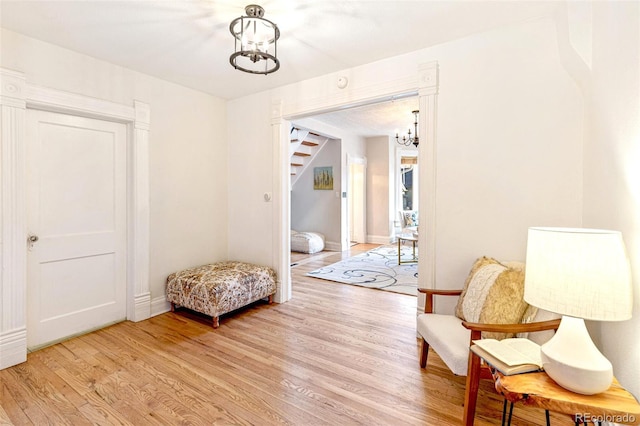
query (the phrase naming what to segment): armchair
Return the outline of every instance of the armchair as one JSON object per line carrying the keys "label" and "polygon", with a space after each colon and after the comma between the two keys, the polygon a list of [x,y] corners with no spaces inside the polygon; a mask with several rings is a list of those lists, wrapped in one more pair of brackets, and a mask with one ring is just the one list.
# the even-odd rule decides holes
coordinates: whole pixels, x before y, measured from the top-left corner
{"label": "armchair", "polygon": [[411,234],[418,231],[418,210],[404,210],[399,212],[401,228],[401,234]]}
{"label": "armchair", "polygon": [[[430,347],[435,351],[454,374],[467,377],[466,382],[463,425],[473,425],[479,382],[480,378],[492,378],[489,369],[475,356],[469,350],[472,340],[488,337],[500,339],[517,335],[528,337],[528,333],[536,333],[538,336],[530,335],[531,339],[541,343],[547,340],[559,326],[560,320],[552,314],[528,305],[523,299],[524,287],[524,264],[517,262],[502,263],[490,258],[482,257],[475,262],[462,290],[417,289],[426,296],[425,312],[419,315],[417,321],[417,330],[422,342],[419,360],[421,368],[427,367],[428,351]],[[434,296],[458,296],[458,301],[455,314],[442,314],[434,313]]]}

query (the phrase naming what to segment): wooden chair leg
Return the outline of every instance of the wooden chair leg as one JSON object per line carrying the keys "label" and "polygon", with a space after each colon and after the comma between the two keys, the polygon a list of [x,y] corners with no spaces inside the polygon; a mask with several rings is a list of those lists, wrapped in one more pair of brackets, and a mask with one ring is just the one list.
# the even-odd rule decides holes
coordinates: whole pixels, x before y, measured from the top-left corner
{"label": "wooden chair leg", "polygon": [[465,393],[464,413],[463,424],[466,426],[472,426],[474,423],[475,412],[479,385],[481,364],[481,360],[474,352],[469,351],[468,368]]}
{"label": "wooden chair leg", "polygon": [[268,298],[268,304],[272,304],[273,302],[273,295],[269,295]]}
{"label": "wooden chair leg", "polygon": [[176,306],[174,302],[171,302],[171,312],[175,312],[176,308]]}
{"label": "wooden chair leg", "polygon": [[429,345],[424,338],[422,338],[422,342],[420,354],[420,365],[421,369],[426,367],[428,354]]}
{"label": "wooden chair leg", "polygon": [[219,318],[220,317],[216,316],[212,318],[213,326],[214,329],[217,329],[219,326]]}

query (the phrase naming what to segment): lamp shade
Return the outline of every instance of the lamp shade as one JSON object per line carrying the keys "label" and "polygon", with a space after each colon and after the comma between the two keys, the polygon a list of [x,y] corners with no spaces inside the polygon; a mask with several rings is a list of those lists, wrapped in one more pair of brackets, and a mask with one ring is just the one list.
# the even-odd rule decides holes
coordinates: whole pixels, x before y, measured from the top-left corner
{"label": "lamp shade", "polygon": [[617,231],[575,228],[549,228],[535,227],[528,230],[524,300],[529,304],[559,314],[591,320],[604,321],[618,321],[630,319],[632,314],[632,287],[630,267],[621,233]]}

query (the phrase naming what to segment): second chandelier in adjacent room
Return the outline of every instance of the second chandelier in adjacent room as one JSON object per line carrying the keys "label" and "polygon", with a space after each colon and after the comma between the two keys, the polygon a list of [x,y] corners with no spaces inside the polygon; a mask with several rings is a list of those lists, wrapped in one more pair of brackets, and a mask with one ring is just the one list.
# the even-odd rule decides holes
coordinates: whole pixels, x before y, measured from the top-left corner
{"label": "second chandelier in adjacent room", "polygon": [[412,132],[409,128],[406,136],[403,135],[401,139],[397,132],[396,134],[396,139],[397,143],[401,145],[408,146],[412,144],[417,148],[419,144],[418,127],[418,116],[419,110],[415,110],[411,112],[414,114],[414,135],[412,138]]}

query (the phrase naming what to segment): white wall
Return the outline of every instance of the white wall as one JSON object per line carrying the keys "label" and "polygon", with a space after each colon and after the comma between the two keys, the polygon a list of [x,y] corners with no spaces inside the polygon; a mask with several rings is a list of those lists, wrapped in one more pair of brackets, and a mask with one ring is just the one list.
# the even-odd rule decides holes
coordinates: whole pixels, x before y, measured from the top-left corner
{"label": "white wall", "polygon": [[585,96],[588,102],[584,159],[584,227],[613,229],[621,231],[625,240],[632,268],[634,299],[633,319],[625,322],[597,323],[590,328],[596,331],[596,341],[613,364],[615,377],[636,396],[640,397],[640,127],[640,4],[636,2],[594,2],[593,7],[593,40],[591,80]]}
{"label": "white wall", "polygon": [[274,238],[273,231],[273,219],[274,201],[265,201],[264,196],[266,192],[273,193],[274,183],[273,148],[271,140],[271,125],[269,112],[271,108],[271,100],[267,91],[251,96],[227,102],[228,132],[228,173],[226,181],[229,181],[228,206],[229,212],[227,226],[229,260],[247,261],[268,266],[274,266],[272,247]]}
{"label": "white wall", "polygon": [[356,136],[349,137],[351,138],[345,137],[342,138],[343,144],[343,151],[345,158],[347,154],[353,157],[362,158],[366,158],[367,155],[366,150],[366,141],[364,138]]}
{"label": "white wall", "polygon": [[165,281],[168,274],[183,268],[227,258],[227,149],[225,101],[221,99],[83,55],[2,29],[0,66],[25,73],[28,83],[129,105],[136,99],[150,105],[151,123],[149,139],[150,183],[150,259],[149,274],[151,298],[156,300],[158,309],[164,307]]}
{"label": "white wall", "polygon": [[[315,155],[308,166],[292,187],[291,196],[291,228],[297,231],[307,231],[318,232],[324,235],[327,248],[341,248],[341,203],[340,192],[346,190],[341,185],[342,166],[341,151],[342,141],[333,139],[325,143],[321,150]],[[314,190],[314,167],[333,167],[334,190]]]}
{"label": "white wall", "polygon": [[390,208],[393,204],[393,197],[392,193],[393,181],[390,177],[393,175],[393,150],[388,136],[366,138],[367,156],[366,195],[367,217],[367,242],[385,244],[390,242],[392,237],[394,217],[390,216]]}
{"label": "white wall", "polygon": [[[339,141],[340,152],[331,152],[336,157],[330,161],[338,161],[341,171],[339,176],[334,168],[334,193],[332,198],[313,190],[312,181],[313,166],[323,166],[314,159],[314,165],[307,167],[301,176],[292,188],[291,197],[291,228],[297,230],[304,230],[325,229],[325,234],[327,250],[343,250],[347,248],[349,242],[346,233],[346,216],[345,205],[346,199],[335,199],[335,192],[341,193],[346,190],[346,178],[347,170],[346,161],[347,155],[365,157],[366,145],[363,138],[353,134],[347,129],[338,128],[317,120],[312,116],[293,120],[295,125],[335,139]],[[325,205],[319,205],[317,209],[309,209],[307,200],[313,200],[320,201],[326,201]],[[338,210],[337,214],[327,215],[321,212],[332,210],[337,206]],[[299,182],[305,180],[304,185]]]}
{"label": "white wall", "polygon": [[582,163],[581,159],[583,103],[577,87],[563,69],[558,56],[554,22],[545,20],[490,32],[432,49],[440,64],[440,90],[438,100],[437,155],[437,286],[449,288],[460,288],[473,260],[483,255],[505,260],[525,260],[527,228],[531,226],[577,226],[581,225]]}

